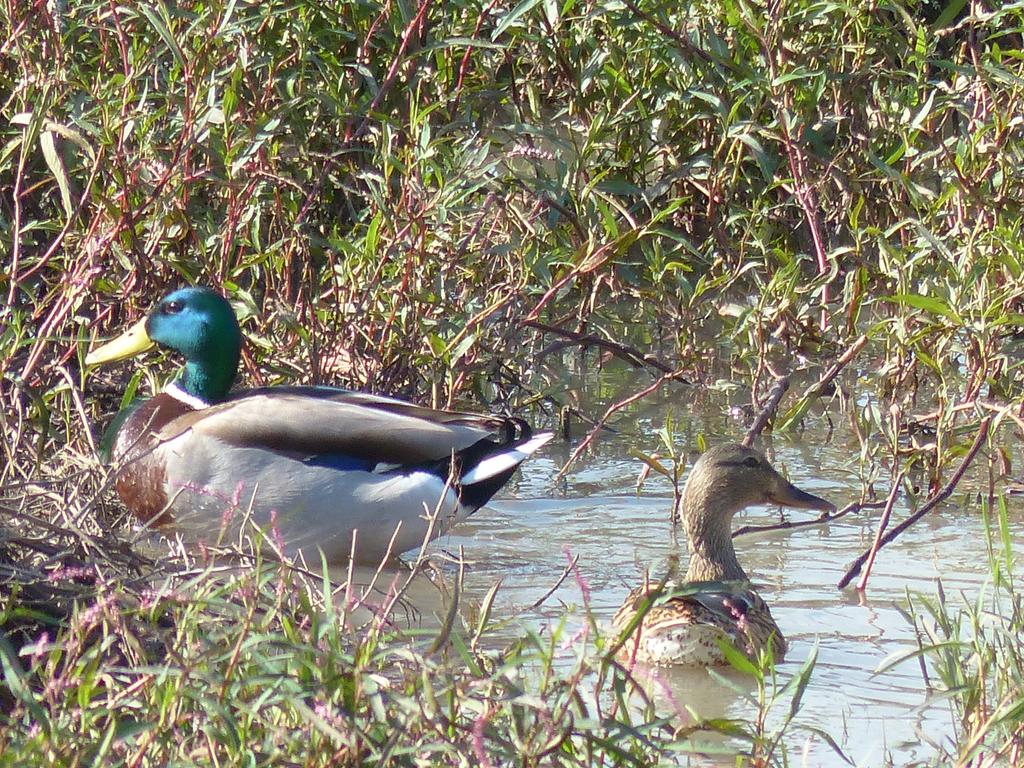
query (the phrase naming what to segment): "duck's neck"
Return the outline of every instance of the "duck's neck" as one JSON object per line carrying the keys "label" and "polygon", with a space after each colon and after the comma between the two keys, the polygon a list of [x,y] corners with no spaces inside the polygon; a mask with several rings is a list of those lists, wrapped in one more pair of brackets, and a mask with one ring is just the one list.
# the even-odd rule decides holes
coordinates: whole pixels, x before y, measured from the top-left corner
{"label": "duck's neck", "polygon": [[181,390],[191,397],[208,404],[217,403],[225,398],[235,378],[240,354],[237,350],[226,349],[220,359],[188,360],[175,384]]}
{"label": "duck's neck", "polygon": [[737,580],[748,581],[748,577],[738,562],[732,540],[731,531],[732,511],[721,505],[729,503],[723,499],[716,499],[712,489],[697,489],[689,488],[684,501],[685,506],[684,515],[690,557],[686,577],[687,581]]}

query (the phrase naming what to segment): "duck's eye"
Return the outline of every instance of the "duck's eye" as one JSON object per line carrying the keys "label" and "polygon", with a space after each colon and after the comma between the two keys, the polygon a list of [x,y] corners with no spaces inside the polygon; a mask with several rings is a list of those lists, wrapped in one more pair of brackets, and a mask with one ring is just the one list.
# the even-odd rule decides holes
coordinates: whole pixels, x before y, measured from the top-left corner
{"label": "duck's eye", "polygon": [[173,300],[164,304],[163,309],[165,314],[176,314],[182,311],[184,307],[184,303],[179,300]]}
{"label": "duck's eye", "polygon": [[756,468],[759,466],[759,462],[757,458],[753,456],[749,456],[743,462],[745,466],[752,468]]}

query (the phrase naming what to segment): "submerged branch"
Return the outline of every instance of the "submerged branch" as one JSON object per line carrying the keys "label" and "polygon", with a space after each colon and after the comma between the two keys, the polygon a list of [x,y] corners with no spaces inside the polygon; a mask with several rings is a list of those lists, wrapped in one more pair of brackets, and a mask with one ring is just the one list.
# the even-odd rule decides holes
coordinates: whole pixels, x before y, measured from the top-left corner
{"label": "submerged branch", "polygon": [[941,502],[950,496],[975,458],[988,435],[992,417],[988,416],[981,421],[973,444],[947,484],[926,502],[918,511],[894,528],[872,547],[857,558],[836,586],[842,590],[859,574],[862,568],[874,551],[880,550],[884,546],[894,540],[904,531],[932,510]]}
{"label": "submerged branch", "polygon": [[880,547],[881,540],[888,525],[893,507],[900,487],[905,476],[904,472],[900,471],[893,482],[879,521],[875,539],[869,553],[863,574],[856,587],[858,591],[863,591],[866,586],[875,558]]}
{"label": "submerged branch", "polygon": [[808,527],[826,524],[851,513],[867,509],[875,509],[882,508],[885,502],[877,501],[860,501],[850,503],[841,509],[834,512],[824,512],[814,519],[798,521],[786,521],[779,523],[767,525],[748,525],[742,526],[733,531],[732,536],[735,537],[743,535]]}
{"label": "submerged branch", "polygon": [[580,556],[576,553],[570,560],[552,586],[540,597],[531,604],[530,610],[535,610],[545,603],[550,596],[555,593],[573,571],[577,565]]}

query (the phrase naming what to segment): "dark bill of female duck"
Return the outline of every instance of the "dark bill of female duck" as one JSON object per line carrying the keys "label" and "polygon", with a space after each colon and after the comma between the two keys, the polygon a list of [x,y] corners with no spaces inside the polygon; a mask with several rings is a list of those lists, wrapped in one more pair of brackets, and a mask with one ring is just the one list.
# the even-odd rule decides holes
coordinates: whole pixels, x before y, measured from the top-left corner
{"label": "dark bill of female duck", "polygon": [[240,358],[242,335],[230,304],[220,295],[206,288],[184,288],[165,296],[142,322],[86,356],[89,366],[125,358],[158,344],[182,355],[186,363],[179,376],[160,393],[134,407],[117,428],[112,453],[117,473],[114,487],[129,510],[148,524],[171,527],[190,540],[229,541],[259,531],[256,538],[285,555],[302,555],[309,563],[345,561],[353,550],[360,561],[371,562],[412,549],[442,534],[486,503],[511,477],[517,466],[551,439],[551,433],[535,435],[521,419],[430,409],[392,398],[327,387],[283,386],[229,392]]}
{"label": "dark bill of female duck", "polygon": [[837,510],[833,503],[801,489],[773,470],[773,475],[766,491],[764,502],[792,508],[812,510],[829,513],[833,513]]}

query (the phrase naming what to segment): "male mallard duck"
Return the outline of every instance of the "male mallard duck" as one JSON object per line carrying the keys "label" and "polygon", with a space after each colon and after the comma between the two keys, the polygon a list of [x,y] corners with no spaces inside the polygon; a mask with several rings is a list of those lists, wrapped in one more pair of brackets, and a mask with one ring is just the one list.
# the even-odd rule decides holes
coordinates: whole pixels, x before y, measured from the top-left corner
{"label": "male mallard duck", "polygon": [[184,288],[165,296],[147,316],[121,336],[88,354],[87,366],[122,359],[159,344],[183,354],[186,363],[180,376],[160,393],[135,408],[118,427],[111,455],[121,468],[115,482],[118,494],[129,510],[146,523],[172,526],[186,535],[210,541],[224,535],[226,522],[248,516],[288,555],[303,553],[310,564],[318,563],[321,551],[329,564],[348,559],[355,534],[357,559],[370,563],[421,545],[429,537],[436,537],[483,505],[509,479],[518,465],[552,438],[550,434],[533,435],[521,420],[429,409],[394,399],[327,387],[287,386],[228,392],[238,370],[243,335],[228,300],[207,288]]}
{"label": "male mallard duck", "polygon": [[612,623],[621,632],[636,621],[637,612],[650,605],[621,650],[624,655],[649,664],[715,665],[728,663],[719,644],[724,639],[752,658],[770,643],[777,660],[785,654],[786,643],[765,602],[755,591],[737,559],[731,536],[732,516],[749,505],[768,503],[830,512],[836,508],[831,503],[799,489],[782,477],[759,452],[734,443],[713,447],[701,456],[693,467],[683,492],[683,515],[691,560],[682,583],[647,584],[630,592]]}

